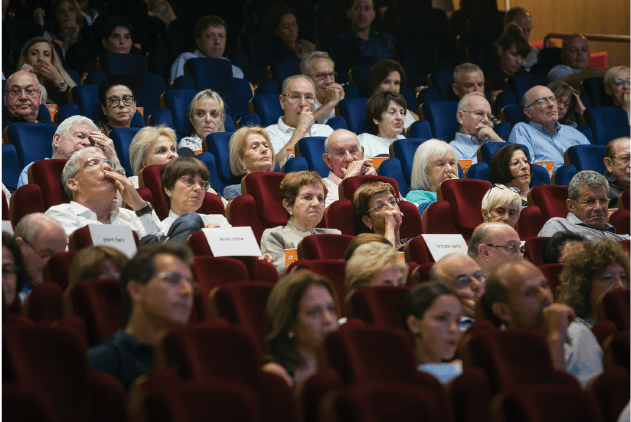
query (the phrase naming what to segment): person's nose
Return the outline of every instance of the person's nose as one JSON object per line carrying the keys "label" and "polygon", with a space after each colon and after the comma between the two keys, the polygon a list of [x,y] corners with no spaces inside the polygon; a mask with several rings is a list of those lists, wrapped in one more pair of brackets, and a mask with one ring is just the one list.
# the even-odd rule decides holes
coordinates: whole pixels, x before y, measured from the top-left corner
{"label": "person's nose", "polygon": [[540,287],[538,291],[538,299],[540,303],[543,303],[550,302],[550,297],[548,294],[549,289],[542,287]]}
{"label": "person's nose", "polygon": [[323,314],[323,320],[322,322],[324,326],[329,326],[333,324],[335,320],[336,315],[334,313],[327,309]]}
{"label": "person's nose", "polygon": [[99,162],[101,163],[102,169],[109,170],[109,171],[113,171],[113,170],[112,166],[104,161]]}
{"label": "person's nose", "polygon": [[623,279],[619,276],[616,276],[615,279],[614,290],[622,289],[626,289],[627,287],[626,282],[622,280]]}
{"label": "person's nose", "polygon": [[456,333],[461,330],[460,329],[459,325],[457,320],[453,320],[449,327],[449,333]]}

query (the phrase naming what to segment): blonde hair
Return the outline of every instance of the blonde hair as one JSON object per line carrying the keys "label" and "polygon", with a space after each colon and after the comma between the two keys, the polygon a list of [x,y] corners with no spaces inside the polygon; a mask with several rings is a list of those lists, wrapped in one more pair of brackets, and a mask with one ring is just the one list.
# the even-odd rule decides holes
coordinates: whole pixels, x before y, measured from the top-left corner
{"label": "blonde hair", "polygon": [[272,167],[267,171],[273,171],[275,166],[275,160],[274,162],[275,153],[270,139],[268,134],[262,127],[254,126],[247,126],[238,129],[231,137],[229,143],[230,165],[231,173],[236,177],[241,177],[247,173],[247,169],[243,160],[247,145],[247,140],[250,135],[257,134],[263,136],[268,143],[268,146],[272,154]]}
{"label": "blonde hair", "polygon": [[512,203],[517,213],[517,217],[519,217],[522,206],[521,196],[516,192],[502,185],[498,185],[489,189],[483,198],[481,208],[484,211],[490,212],[497,207],[503,206]]}
{"label": "blonde hair", "polygon": [[217,104],[217,109],[222,113],[221,122],[219,127],[218,132],[225,132],[225,105],[223,100],[221,96],[216,92],[210,89],[206,89],[197,93],[194,97],[189,105],[187,115],[188,119],[193,127],[193,120],[194,112],[196,107],[199,102],[205,99],[210,99],[214,100]]}
{"label": "blonde hair", "polygon": [[372,278],[379,274],[383,270],[395,267],[400,271],[403,278],[406,280],[409,268],[408,265],[400,260],[398,252],[393,246],[379,242],[370,242],[357,247],[350,258],[347,262],[345,273],[345,288],[347,293],[362,287],[368,286]]}
{"label": "blonde hair", "polygon": [[138,132],[134,137],[129,147],[130,165],[134,175],[138,175],[141,169],[143,168],[142,161],[147,155],[158,140],[160,136],[164,136],[168,137],[177,149],[177,139],[174,130],[165,125],[161,125],[159,126],[148,126],[141,129]]}
{"label": "blonde hair", "polygon": [[77,252],[73,258],[69,271],[68,286],[71,286],[77,282],[84,279],[101,277],[101,263],[109,259],[118,269],[120,274],[129,260],[127,256],[117,249],[107,246],[90,246]]}
{"label": "blonde hair", "polygon": [[436,139],[431,139],[422,143],[417,149],[414,156],[411,178],[411,190],[417,190],[436,191],[437,186],[433,186],[429,177],[429,169],[432,162],[440,159],[449,153],[456,159],[456,153],[453,147],[443,141]]}
{"label": "blonde hair", "polygon": [[[76,86],[76,83],[65,70],[61,61],[51,41],[43,37],[34,37],[25,44],[20,54],[20,56],[16,65],[16,69],[22,69],[22,67],[25,63],[24,59],[32,46],[38,43],[47,43],[51,51],[51,63],[60,74],[66,83],[69,89]],[[41,103],[46,103],[43,99]],[[78,14],[82,17],[81,13]],[[74,3],[71,0],[70,3]],[[35,75],[37,80],[37,75]]]}

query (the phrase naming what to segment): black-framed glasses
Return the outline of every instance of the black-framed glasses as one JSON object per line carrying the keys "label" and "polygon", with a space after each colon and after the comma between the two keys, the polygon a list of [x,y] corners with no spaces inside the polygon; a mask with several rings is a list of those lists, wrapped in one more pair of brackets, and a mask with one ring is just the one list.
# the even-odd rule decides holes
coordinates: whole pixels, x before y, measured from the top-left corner
{"label": "black-framed glasses", "polygon": [[629,79],[619,79],[615,81],[614,82],[613,84],[617,86],[622,84],[624,83],[628,85],[631,85],[631,79],[627,78]]}
{"label": "black-framed glasses", "polygon": [[303,95],[295,93],[291,93],[293,94],[280,94],[283,96],[287,97],[293,102],[298,103],[302,101],[303,99],[308,103],[314,103],[315,101],[315,96],[310,94]]}
{"label": "black-framed glasses", "polygon": [[388,204],[391,208],[393,208],[399,203],[399,199],[391,198],[391,199],[387,201],[387,203],[382,202],[378,202],[373,208],[369,209],[366,213],[367,214],[374,210],[378,212],[382,211]]}
{"label": "black-framed glasses", "polygon": [[331,79],[335,80],[338,74],[336,73],[338,72],[330,72],[328,73],[320,73],[315,75],[315,79],[319,81],[323,81],[329,78],[333,78]]}
{"label": "black-framed glasses", "polygon": [[19,267],[12,264],[3,264],[2,269],[2,276],[5,277],[11,275],[15,275],[19,272],[20,268]]}
{"label": "black-framed glasses", "polygon": [[26,238],[22,238],[23,242],[27,244],[42,260],[45,260],[51,257],[53,253],[49,251],[48,253],[44,254],[40,253],[31,243],[26,240]]}
{"label": "black-framed glasses", "polygon": [[552,104],[556,103],[557,99],[553,96],[549,97],[547,97],[538,99],[534,101],[529,105],[524,108],[529,108],[536,104],[543,105],[547,102],[549,102]]}
{"label": "black-framed glasses", "polygon": [[211,184],[207,181],[202,180],[202,181],[197,182],[196,179],[190,176],[182,176],[181,179],[184,184],[188,187],[192,187],[196,184],[198,184],[203,191],[207,191]]}
{"label": "black-framed glasses", "polygon": [[455,284],[456,289],[461,289],[466,287],[471,284],[472,280],[476,280],[480,283],[483,283],[485,278],[483,271],[477,271],[470,275],[462,275],[457,278]]}
{"label": "black-framed glasses", "polygon": [[485,117],[494,125],[498,122],[495,116],[491,114],[486,113],[482,111],[476,111],[460,110],[464,113],[470,113],[474,115],[479,120],[477,121],[482,121]]}
{"label": "black-framed glasses", "polygon": [[194,286],[195,282],[193,279],[176,272],[163,272],[156,275],[156,276],[169,284],[176,286],[180,284],[181,280],[186,281],[189,285]]}
{"label": "black-framed glasses", "polygon": [[126,106],[132,105],[136,98],[132,95],[124,95],[122,98],[114,96],[107,98],[106,100],[110,105],[112,107],[118,107],[121,101]]}
{"label": "black-framed glasses", "polygon": [[523,255],[525,252],[525,247],[523,246],[511,245],[503,245],[487,244],[483,244],[490,247],[501,248],[506,249],[509,253],[513,255],[517,255],[517,253],[521,253]]}
{"label": "black-framed glasses", "polygon": [[11,97],[15,98],[19,98],[22,94],[23,93],[28,97],[33,97],[37,94],[38,90],[37,88],[30,88],[24,89],[14,88],[6,91]]}
{"label": "black-framed glasses", "polygon": [[125,169],[118,167],[114,161],[105,159],[101,159],[96,157],[92,157],[87,159],[80,168],[75,171],[71,178],[73,178],[82,170],[86,168],[94,168],[103,164],[109,166],[113,171],[122,175],[125,175]]}
{"label": "black-framed glasses", "polygon": [[492,188],[503,189],[509,190],[514,192],[518,194],[522,193],[521,192],[518,188],[513,187],[504,185],[503,184],[495,183],[497,184],[493,184]]}

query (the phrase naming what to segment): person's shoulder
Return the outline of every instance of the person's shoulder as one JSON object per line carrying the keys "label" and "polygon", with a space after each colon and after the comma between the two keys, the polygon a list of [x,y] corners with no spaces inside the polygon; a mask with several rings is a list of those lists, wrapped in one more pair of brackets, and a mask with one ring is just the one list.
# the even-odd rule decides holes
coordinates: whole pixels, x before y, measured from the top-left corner
{"label": "person's shoulder", "polygon": [[328,125],[315,123],[313,126],[313,132],[320,134],[318,135],[316,136],[327,136],[331,134],[334,130]]}
{"label": "person's shoulder", "polygon": [[342,233],[339,229],[323,228],[315,228],[314,233],[317,234],[342,234]]}
{"label": "person's shoulder", "polygon": [[560,124],[561,129],[564,133],[564,135],[579,139],[585,143],[586,144],[590,144],[589,140],[586,138],[584,134],[577,129],[569,125]]}

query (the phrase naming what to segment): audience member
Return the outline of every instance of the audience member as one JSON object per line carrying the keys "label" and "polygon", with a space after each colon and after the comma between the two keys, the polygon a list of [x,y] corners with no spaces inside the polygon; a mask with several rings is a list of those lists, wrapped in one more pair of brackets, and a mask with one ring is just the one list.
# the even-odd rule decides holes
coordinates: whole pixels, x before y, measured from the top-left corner
{"label": "audience member", "polygon": [[110,279],[119,279],[122,271],[129,261],[128,257],[118,249],[108,246],[98,245],[100,246],[89,246],[78,251],[73,258],[68,274],[68,286],[71,286],[81,280],[93,278]]}
{"label": "audience member", "polygon": [[405,116],[407,112],[407,103],[404,97],[400,94],[390,91],[384,91],[376,94],[369,99],[366,105],[366,119],[368,132],[359,135],[358,139],[364,150],[364,158],[372,158],[381,155],[388,155],[390,146],[395,140],[406,138],[403,134]]}
{"label": "audience member", "polygon": [[31,278],[26,260],[24,258],[19,246],[9,233],[2,231],[2,287],[3,299],[6,305],[11,305],[16,300],[20,300],[18,294],[22,290],[25,285],[32,285]]}
{"label": "audience member", "polygon": [[269,31],[276,35],[281,39],[283,46],[283,60],[289,60],[302,59],[308,54],[315,51],[315,45],[311,42],[305,39],[298,39],[299,31],[299,25],[298,16],[295,10],[286,4],[276,4],[270,10],[265,21],[265,25]]}
{"label": "audience member", "polygon": [[440,283],[428,283],[415,286],[408,294],[403,304],[402,316],[412,337],[415,355],[419,370],[434,375],[441,383],[446,384],[462,373],[462,361],[453,359],[457,349],[461,334],[459,323],[463,314],[462,305],[456,293],[448,287]]}
{"label": "audience member", "polygon": [[582,250],[583,246],[583,241],[587,240],[584,236],[570,232],[557,232],[546,241],[543,251],[543,261],[545,264],[560,263],[564,263],[564,262],[568,256]]}
{"label": "audience member", "polygon": [[335,116],[335,109],[339,102],[345,98],[345,92],[342,86],[334,81],[337,74],[334,70],[335,63],[326,52],[319,51],[315,51],[305,55],[301,62],[300,67],[301,73],[310,77],[315,82],[315,94],[316,92],[314,117],[317,122],[323,124]]}
{"label": "audience member", "polygon": [[[103,50],[102,53],[129,54],[132,50],[133,43],[132,34],[133,33],[131,24],[126,19],[119,17],[114,17],[108,19],[100,31],[101,46]],[[81,80],[85,79],[89,72],[97,70],[97,63],[98,57],[94,57],[87,62],[81,69],[75,69],[81,72]],[[139,49],[135,49],[134,53],[140,53]]]}
{"label": "audience member", "polygon": [[165,125],[160,126],[148,126],[140,129],[133,138],[129,148],[129,158],[133,176],[129,177],[136,189],[139,188],[138,176],[141,170],[147,165],[165,164],[179,157],[176,147],[177,138],[174,130]]}
{"label": "audience member", "polygon": [[578,233],[589,239],[603,237],[608,237],[615,240],[621,240],[630,239],[629,235],[618,235],[615,228],[607,222],[608,218],[609,190],[609,184],[605,177],[593,171],[588,170],[577,173],[571,180],[568,187],[568,197],[566,204],[569,211],[566,218],[554,217],[548,220],[538,234],[539,237],[549,237],[560,231]]}
{"label": "audience member", "polygon": [[478,65],[466,62],[455,67],[453,75],[454,81],[452,85],[452,89],[459,101],[466,95],[473,92],[479,92],[484,93],[485,89],[485,81],[484,74]]}
{"label": "audience member", "polygon": [[182,138],[179,142],[179,148],[188,148],[195,152],[200,153],[203,151],[203,144],[209,134],[220,132],[225,132],[225,105],[221,96],[216,92],[209,89],[205,89],[196,94],[189,105],[187,116],[193,129],[192,135],[187,137]]}
{"label": "audience member", "polygon": [[497,51],[499,56],[492,65],[484,69],[485,81],[485,87],[488,92],[507,90],[506,80],[509,76],[527,73],[522,65],[523,61],[528,55],[530,51],[530,47],[520,28],[514,23],[510,23],[506,28],[504,33],[500,37],[497,42]]}
{"label": "audience member", "polygon": [[482,215],[485,222],[502,222],[514,228],[518,220],[522,207],[522,202],[519,193],[519,189],[513,187],[509,187],[501,184],[494,184],[485,195],[482,200]]}
{"label": "audience member", "polygon": [[[530,13],[526,9],[519,7],[514,7],[506,12],[504,19],[504,29],[506,30],[509,24],[513,23],[517,24],[522,31],[524,38],[529,41],[532,25],[532,18]],[[523,60],[522,66],[528,71],[538,60],[539,49],[535,47],[530,47],[530,51],[526,57]]]}
{"label": "audience member", "polygon": [[589,382],[603,371],[602,350],[596,338],[589,328],[575,321],[575,312],[571,307],[560,303],[554,303],[552,293],[541,270],[527,260],[518,257],[501,261],[489,274],[486,285],[486,299],[494,314],[503,321],[508,328],[537,329],[546,334],[554,369],[563,370],[577,378],[583,388],[586,388]]}
{"label": "audience member", "polygon": [[610,200],[609,204],[609,208],[618,208],[618,196],[625,190],[629,189],[630,185],[630,159],[631,139],[628,137],[621,137],[608,142],[606,149],[606,156],[604,160],[606,171],[604,175],[609,183],[609,189],[608,196]]}
{"label": "audience member", "polygon": [[562,44],[561,59],[563,63],[555,66],[548,72],[548,79],[551,81],[559,80],[564,81],[576,89],[580,89],[581,82],[585,79],[593,77],[603,77],[607,69],[599,69],[590,67],[590,49],[589,44],[585,36],[577,33],[564,37]]}
{"label": "audience member", "polygon": [[602,299],[605,294],[615,290],[628,288],[629,272],[629,256],[619,243],[609,239],[604,239],[595,242],[585,241],[581,249],[566,259],[559,277],[560,283],[558,290],[558,302],[563,303],[573,308],[577,317],[576,321],[584,324],[590,328],[598,321],[604,319],[604,313],[602,309]]}
{"label": "audience member", "polygon": [[47,95],[47,103],[52,103],[61,106],[68,103],[68,93],[71,88],[77,85],[64,68],[61,60],[53,47],[52,42],[43,37],[35,37],[28,41],[22,49],[16,68],[21,69],[25,63],[32,66],[39,83],[46,89]]}
{"label": "audience member", "polygon": [[522,100],[523,110],[528,119],[528,123],[520,122],[514,126],[509,137],[509,142],[518,143],[528,148],[529,154],[533,162],[554,161],[554,169],[564,165],[564,153],[570,146],[579,145],[590,145],[589,140],[579,131],[571,127],[558,123],[558,117],[557,100],[551,90],[544,86],[535,86],[525,93]]}
{"label": "audience member", "polygon": [[307,236],[327,233],[340,234],[340,230],[334,229],[316,228],[324,216],[324,205],[327,189],[320,176],[317,172],[302,171],[287,174],[281,181],[280,190],[280,198],[289,218],[286,225],[267,229],[263,232],[261,240],[261,250],[263,254],[269,253],[273,259],[273,263],[280,273],[285,267],[285,249],[296,249],[299,242]]}
{"label": "audience member", "polygon": [[267,352],[264,358],[263,370],[281,376],[290,386],[294,387],[313,375],[318,370],[318,360],[325,337],[328,333],[337,330],[340,311],[338,299],[334,288],[328,278],[302,268],[283,277],[276,283],[268,298],[266,306],[266,315],[270,328],[267,340]]}
{"label": "audience member", "polygon": [[411,238],[401,239],[400,234],[400,229],[402,224],[403,214],[400,210],[398,204],[399,200],[396,196],[394,188],[389,183],[379,182],[374,182],[367,184],[363,184],[355,191],[353,199],[353,207],[355,215],[355,221],[357,229],[357,233],[372,232],[383,236],[396,248],[401,251],[406,243]]}
{"label": "audience member", "polygon": [[401,260],[397,251],[392,245],[379,242],[370,242],[357,247],[354,253],[347,262],[345,272],[345,285],[347,296],[356,290],[364,287],[381,286],[391,286],[402,287],[406,282],[409,269],[407,264]]}
{"label": "audience member", "polygon": [[47,13],[44,37],[50,41],[60,43],[64,56],[70,45],[81,40],[81,30],[84,25],[84,19],[79,6],[76,0],[55,0],[50,3],[50,7]]}
{"label": "audience member", "polygon": [[[204,57],[228,59],[223,57],[226,48],[227,26],[224,20],[217,16],[209,15],[201,18],[197,23],[195,27],[195,33],[197,49],[193,52],[184,52],[176,59],[171,68],[171,77],[170,82],[172,83],[176,78],[185,74],[184,67],[186,61],[192,58],[202,58]],[[232,65],[232,73],[234,78],[244,79],[243,71],[238,66]]]}
{"label": "audience member", "polygon": [[5,82],[4,103],[6,108],[3,112],[3,117],[2,126],[3,130],[12,123],[53,123],[38,116],[41,99],[41,93],[38,88],[38,81],[34,74],[26,71],[20,70],[11,75]]}
{"label": "audience member", "polygon": [[505,142],[493,129],[495,122],[495,118],[492,114],[490,105],[483,93],[479,92],[472,92],[462,97],[458,104],[458,110],[456,115],[459,125],[459,131],[456,133],[455,138],[450,144],[456,152],[457,159],[466,160],[471,160],[473,164],[477,163],[477,152],[481,145],[488,142]]}
{"label": "audience member", "polygon": [[410,191],[405,199],[414,203],[422,214],[431,204],[437,200],[436,192],[439,185],[445,180],[458,179],[458,167],[456,159],[456,151],[451,145],[443,141],[436,139],[431,139],[422,143],[417,149],[414,156],[411,180]]}
{"label": "audience member", "polygon": [[558,114],[558,123],[576,128],[579,125],[573,120],[578,112],[579,115],[586,109],[581,100],[578,92],[566,83],[562,81],[554,81],[549,84],[548,87],[553,93],[556,99]]}
{"label": "audience member", "polygon": [[430,282],[438,282],[443,284],[453,290],[461,302],[463,315],[460,319],[460,327],[463,331],[471,325],[475,320],[475,304],[479,297],[481,297],[485,290],[485,275],[478,263],[470,257],[461,253],[453,253],[443,257],[432,266],[429,274]]}
{"label": "audience member", "polygon": [[34,287],[43,283],[43,268],[54,253],[65,252],[67,244],[67,237],[61,225],[53,219],[41,213],[32,213],[25,216],[19,221],[14,233],[14,238],[21,251],[26,268],[30,275],[30,279],[18,292],[22,301],[23,301]]}
{"label": "audience member", "polygon": [[518,144],[507,144],[495,152],[491,160],[490,173],[489,180],[494,184],[500,184],[518,189],[521,200],[522,207],[528,206],[527,199],[527,195],[530,189],[530,185],[532,176],[532,166],[529,158],[526,154],[525,148]]}
{"label": "audience member", "polygon": [[487,276],[493,267],[499,262],[512,257],[522,257],[523,253],[523,248],[518,233],[510,226],[503,223],[492,222],[479,225],[474,231],[468,243],[468,255],[474,259]]}
{"label": "audience member", "polygon": [[328,136],[334,131],[328,126],[315,123],[314,111],[315,107],[315,85],[309,77],[304,75],[293,75],[284,80],[280,97],[281,107],[284,111],[284,115],[279,118],[278,123],[264,128],[268,134],[278,162],[283,166],[287,159],[293,156],[293,150],[300,139],[310,136]]}
{"label": "audience member", "polygon": [[361,245],[373,242],[381,243],[392,246],[392,245],[384,236],[374,233],[360,233],[352,238],[345,250],[344,255],[344,260],[347,261],[351,258],[357,248]]}
{"label": "audience member", "polygon": [[136,82],[132,76],[125,74],[116,74],[110,76],[101,83],[98,90],[98,94],[102,112],[104,116],[104,121],[98,120],[95,123],[104,135],[109,136],[109,132],[113,129],[118,128],[129,128],[136,111]]}
{"label": "audience member", "polygon": [[160,334],[169,329],[188,322],[193,306],[194,279],[190,267],[192,260],[191,252],[183,246],[168,243],[144,246],[128,263],[121,274],[120,287],[123,304],[130,316],[125,329],[121,329],[101,344],[93,347],[88,350],[90,364],[93,369],[110,373],[120,380],[125,388],[129,389],[136,378],[153,370],[153,347],[158,340]]}
{"label": "audience member", "polygon": [[[402,65],[397,61],[390,59],[384,59],[374,64],[370,70],[366,81],[365,96],[369,98],[380,92],[390,91],[399,94],[401,93],[401,89],[407,87],[407,82],[406,73]],[[404,127],[406,129],[419,118],[414,111],[408,109],[405,114]],[[410,105],[414,108],[414,103]]]}
{"label": "audience member", "polygon": [[328,176],[323,179],[323,183],[327,188],[328,191],[325,202],[326,208],[335,201],[339,199],[339,186],[344,178],[362,175],[377,175],[371,160],[364,158],[364,148],[360,144],[358,138],[354,133],[344,129],[338,129],[331,134],[326,140],[324,146],[325,152],[322,157],[324,161],[330,169]]}
{"label": "audience member", "polygon": [[154,17],[158,18],[163,21],[167,29],[169,28],[171,22],[177,19],[178,17],[173,10],[170,3],[166,0],[145,0],[147,4],[148,16]]}
{"label": "audience member", "polygon": [[630,71],[629,67],[623,66],[616,66],[611,68],[605,73],[603,81],[605,92],[611,97],[613,104],[617,107],[623,108],[627,113],[629,121],[631,122],[630,87],[631,82],[630,75]]}

